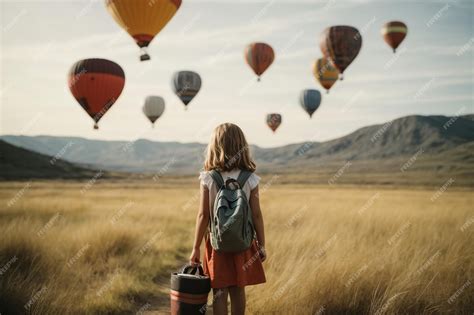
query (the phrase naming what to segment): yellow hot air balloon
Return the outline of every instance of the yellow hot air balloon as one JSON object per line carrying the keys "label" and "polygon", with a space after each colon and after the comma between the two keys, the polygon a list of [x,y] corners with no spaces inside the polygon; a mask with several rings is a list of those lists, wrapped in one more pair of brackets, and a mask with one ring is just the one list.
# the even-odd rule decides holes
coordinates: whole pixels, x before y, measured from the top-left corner
{"label": "yellow hot air balloon", "polygon": [[137,45],[141,48],[143,53],[140,58],[140,61],[149,60],[150,56],[146,52],[146,48],[157,34],[162,30],[175,14],[181,5],[181,0],[106,0],[106,5],[108,10],[117,23],[129,33],[134,39]]}
{"label": "yellow hot air balloon", "polygon": [[329,90],[334,84],[338,79],[339,75],[339,71],[334,67],[329,59],[323,57],[315,61],[312,68],[314,77],[319,81],[322,86],[326,89],[327,93],[329,93]]}

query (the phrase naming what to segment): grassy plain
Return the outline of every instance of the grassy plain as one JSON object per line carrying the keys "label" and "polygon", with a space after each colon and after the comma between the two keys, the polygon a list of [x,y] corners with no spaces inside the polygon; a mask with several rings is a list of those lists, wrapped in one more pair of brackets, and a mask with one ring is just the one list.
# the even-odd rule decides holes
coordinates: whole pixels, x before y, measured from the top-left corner
{"label": "grassy plain", "polygon": [[[266,227],[268,259],[264,264],[268,283],[247,289],[248,314],[472,314],[474,305],[474,221],[472,189],[450,186],[441,190],[437,187],[405,187],[294,184],[284,178],[267,177],[261,183],[261,201]],[[185,263],[190,252],[198,200],[197,179],[171,179],[122,181],[100,180],[94,183],[65,181],[4,182],[0,184],[0,314],[94,314],[167,313],[169,273]]]}

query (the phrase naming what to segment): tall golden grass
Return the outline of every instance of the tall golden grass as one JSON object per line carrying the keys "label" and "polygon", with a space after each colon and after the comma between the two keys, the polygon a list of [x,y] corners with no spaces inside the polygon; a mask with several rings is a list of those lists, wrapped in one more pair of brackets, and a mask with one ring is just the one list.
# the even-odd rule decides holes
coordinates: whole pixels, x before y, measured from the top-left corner
{"label": "tall golden grass", "polygon": [[[474,277],[473,225],[467,228],[465,223],[473,218],[472,205],[474,197],[468,192],[445,192],[432,202],[433,190],[333,188],[296,187],[275,187],[262,194],[268,240],[267,245],[269,256],[266,266],[268,281],[263,288],[253,288],[249,291],[249,309],[251,313],[302,314],[472,314],[474,302],[474,287],[468,284]],[[457,292],[461,294],[456,298],[450,298]]]}
{"label": "tall golden grass", "polygon": [[[472,314],[474,302],[474,269],[472,191],[450,189],[437,195],[434,189],[331,187],[304,185],[280,185],[278,180],[271,185],[262,185],[261,201],[266,227],[268,260],[264,263],[268,283],[247,289],[248,314]],[[155,182],[110,183],[100,181],[90,186],[83,183],[48,182],[0,184],[0,272],[0,313],[5,314],[96,314],[167,313],[169,273],[186,262],[191,249],[198,194],[197,183],[165,183]]]}

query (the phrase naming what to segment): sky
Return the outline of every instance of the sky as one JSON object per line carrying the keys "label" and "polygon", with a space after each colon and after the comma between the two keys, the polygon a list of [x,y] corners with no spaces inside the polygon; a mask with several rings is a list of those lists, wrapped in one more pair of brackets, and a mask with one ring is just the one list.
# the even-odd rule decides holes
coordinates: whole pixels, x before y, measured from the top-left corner
{"label": "sky", "polygon": [[[250,143],[268,147],[306,141],[323,141],[343,136],[363,126],[382,123],[406,115],[460,115],[474,112],[474,29],[474,1],[338,0],[203,1],[184,0],[176,15],[149,46],[151,61],[140,62],[138,48],[128,34],[115,23],[101,0],[67,1],[1,1],[1,45],[0,134],[72,136],[109,140],[133,140],[143,138],[157,141],[208,142],[212,129],[221,122],[233,122],[241,127]],[[77,61],[86,58],[107,58],[121,65],[126,75],[125,87],[119,99],[101,120],[99,130],[92,130],[93,122],[72,96],[68,88],[66,76],[70,67]],[[359,55],[346,71],[344,80],[336,83],[327,96],[311,74],[311,64],[320,56],[319,39],[322,30],[331,25],[352,25],[362,33],[363,45]],[[276,60],[258,82],[244,60],[243,53],[246,45],[255,41],[262,41],[274,46]],[[180,70],[191,70],[199,72],[203,82],[202,89],[186,110],[173,92],[170,84],[173,73]],[[384,23],[391,20],[403,20],[409,27],[408,35],[395,55],[382,38],[380,30]],[[161,95],[166,101],[165,111],[153,130],[141,110],[147,95]],[[324,92],[321,105],[311,120],[299,105],[299,92],[309,87]],[[268,113],[279,113],[284,117],[280,127],[274,135],[264,122]]]}

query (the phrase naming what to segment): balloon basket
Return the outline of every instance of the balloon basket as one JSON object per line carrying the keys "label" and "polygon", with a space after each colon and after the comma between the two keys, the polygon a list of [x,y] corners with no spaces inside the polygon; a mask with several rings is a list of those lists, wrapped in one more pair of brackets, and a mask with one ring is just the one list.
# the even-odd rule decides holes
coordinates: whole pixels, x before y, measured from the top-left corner
{"label": "balloon basket", "polygon": [[151,59],[150,55],[149,55],[146,53],[140,56],[140,61],[146,61]]}

